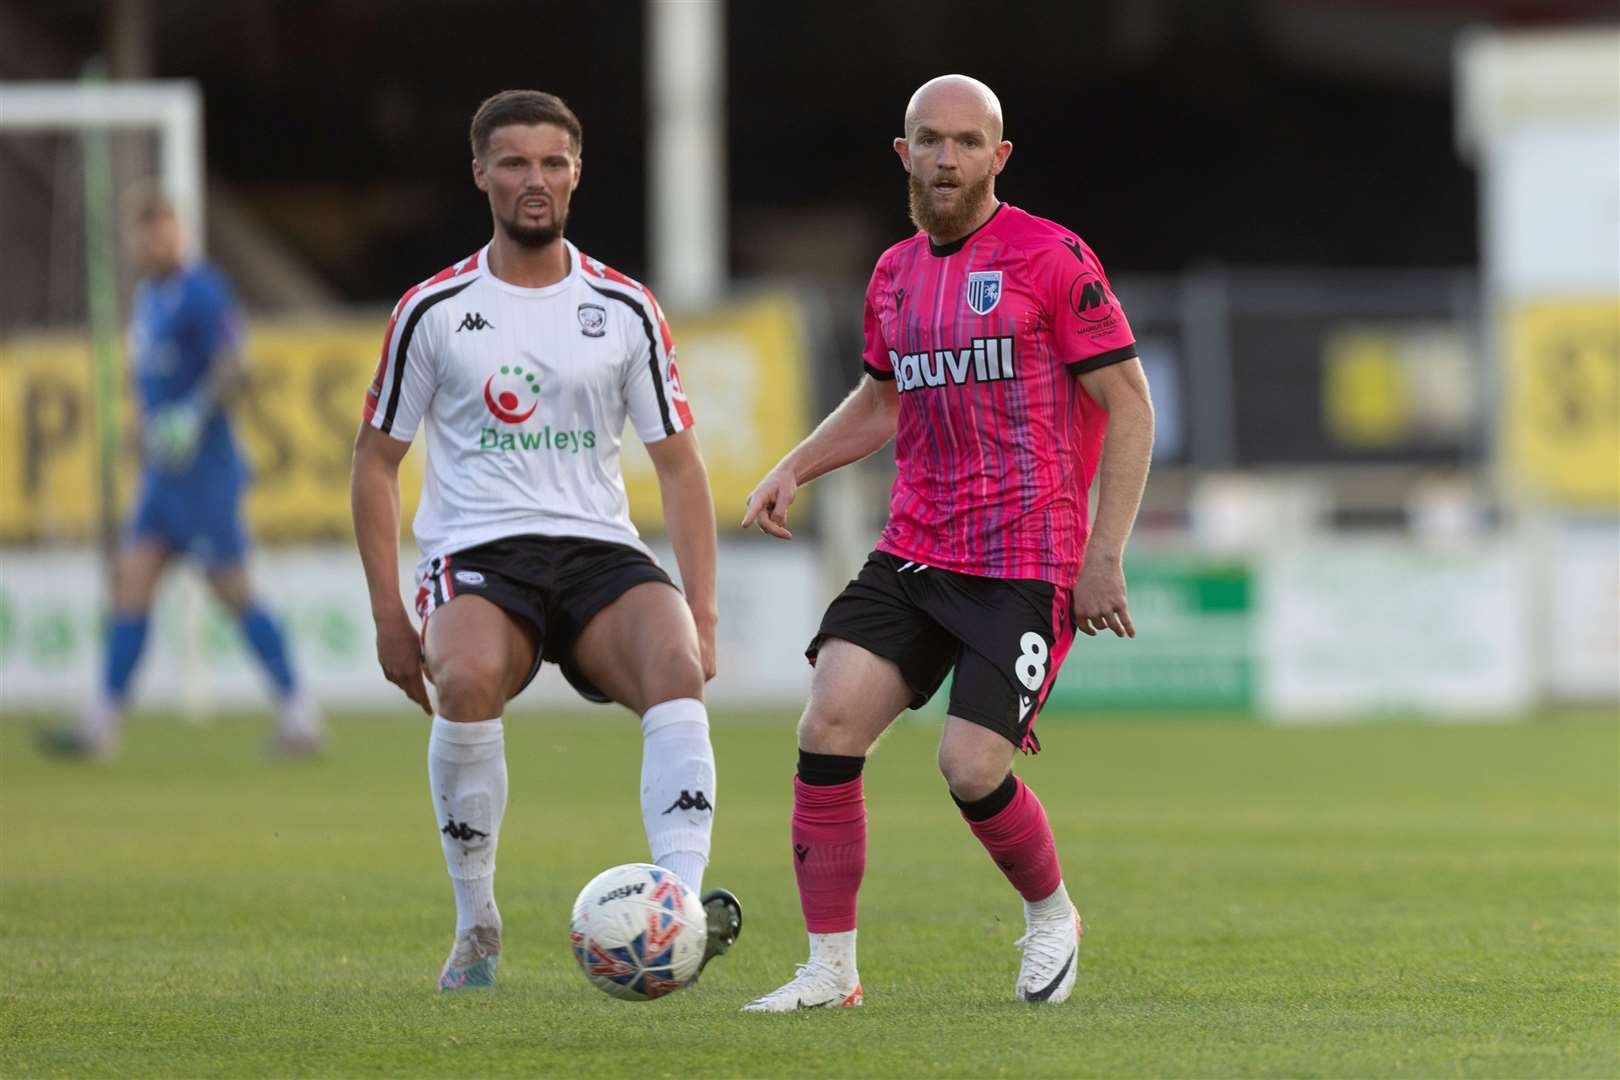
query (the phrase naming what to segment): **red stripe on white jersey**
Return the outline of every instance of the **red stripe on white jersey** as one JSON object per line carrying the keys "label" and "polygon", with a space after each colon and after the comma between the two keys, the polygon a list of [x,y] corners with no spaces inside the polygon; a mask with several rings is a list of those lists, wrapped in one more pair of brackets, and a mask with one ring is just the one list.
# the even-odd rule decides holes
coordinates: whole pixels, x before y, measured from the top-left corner
{"label": "red stripe on white jersey", "polygon": [[377,367],[363,405],[363,419],[366,424],[372,424],[391,366],[391,355],[398,323],[414,299],[424,290],[456,276],[478,268],[481,253],[481,249],[462,262],[446,267],[431,277],[408,289],[394,308],[386,328]]}

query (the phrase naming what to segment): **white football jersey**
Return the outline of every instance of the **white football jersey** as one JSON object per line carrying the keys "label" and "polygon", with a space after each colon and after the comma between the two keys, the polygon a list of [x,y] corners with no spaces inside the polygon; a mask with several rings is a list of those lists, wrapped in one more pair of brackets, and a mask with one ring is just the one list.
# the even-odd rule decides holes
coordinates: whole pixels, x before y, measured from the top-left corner
{"label": "white football jersey", "polygon": [[571,270],[562,281],[540,289],[505,283],[488,271],[488,247],[407,291],[393,312],[363,414],[368,425],[408,443],[424,421],[428,459],[414,531],[424,561],[515,534],[570,536],[617,542],[647,550],[631,521],[620,466],[621,435],[628,415],[643,443],[653,443],[693,425],[679,377],[672,338],[657,302],[642,285],[584,255],[566,241]]}

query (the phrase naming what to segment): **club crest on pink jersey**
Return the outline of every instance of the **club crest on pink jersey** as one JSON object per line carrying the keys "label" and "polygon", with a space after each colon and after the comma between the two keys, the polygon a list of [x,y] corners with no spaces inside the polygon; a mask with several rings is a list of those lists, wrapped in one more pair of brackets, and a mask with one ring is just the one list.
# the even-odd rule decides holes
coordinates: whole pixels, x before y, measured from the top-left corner
{"label": "club crest on pink jersey", "polygon": [[986,315],[996,307],[1002,295],[1002,270],[993,271],[971,271],[967,277],[967,302],[970,310],[979,315]]}

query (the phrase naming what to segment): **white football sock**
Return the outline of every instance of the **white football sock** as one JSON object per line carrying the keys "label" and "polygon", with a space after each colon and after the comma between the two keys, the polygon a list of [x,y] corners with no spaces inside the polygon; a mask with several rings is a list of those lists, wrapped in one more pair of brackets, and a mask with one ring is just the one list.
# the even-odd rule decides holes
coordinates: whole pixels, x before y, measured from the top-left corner
{"label": "white football sock", "polygon": [[436,820],[449,873],[454,882],[457,907],[457,935],[474,926],[499,928],[501,924],[492,889],[499,830],[507,800],[507,778],[502,718],[460,724],[436,715],[429,744],[428,767]]}
{"label": "white football sock", "polygon": [[653,705],[642,717],[644,744],[641,783],[641,804],[645,828],[653,862],[674,872],[689,889],[701,895],[703,877],[709,858],[715,794],[715,766],[705,705],[699,699],[680,698]]}
{"label": "white football sock", "polygon": [[1044,921],[1059,921],[1071,917],[1072,903],[1064,885],[1060,880],[1058,888],[1049,896],[1033,903],[1025,900],[1024,904],[1027,922]]}
{"label": "white football sock", "polygon": [[809,933],[811,963],[825,964],[842,976],[849,976],[856,971],[856,929],[847,932],[831,933]]}
{"label": "white football sock", "polygon": [[98,693],[85,707],[79,717],[78,734],[88,742],[95,743],[118,738],[123,723],[123,709],[103,693]]}

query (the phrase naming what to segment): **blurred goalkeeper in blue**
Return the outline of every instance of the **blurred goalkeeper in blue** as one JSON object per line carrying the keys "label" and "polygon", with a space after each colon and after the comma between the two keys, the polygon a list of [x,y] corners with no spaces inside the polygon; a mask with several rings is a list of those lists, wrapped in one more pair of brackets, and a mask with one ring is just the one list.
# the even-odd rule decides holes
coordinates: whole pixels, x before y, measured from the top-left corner
{"label": "blurred goalkeeper in blue", "polygon": [[225,406],[244,383],[241,312],[223,274],[203,260],[187,260],[184,236],[173,204],[153,187],[132,192],[127,205],[127,241],[141,278],[133,297],[127,356],[139,404],[142,465],[137,500],[117,557],[102,677],[76,728],[48,734],[42,743],[48,751],[101,758],[117,750],[131,681],[148,637],[152,603],[161,574],[177,556],[190,556],[205,572],[215,595],[236,617],[246,642],[265,672],[278,704],[277,750],[291,754],[313,753],[319,741],[319,719],[295,678],[283,632],[255,596],[246,567],[248,544],[240,508],[249,473],[232,431]]}

